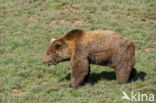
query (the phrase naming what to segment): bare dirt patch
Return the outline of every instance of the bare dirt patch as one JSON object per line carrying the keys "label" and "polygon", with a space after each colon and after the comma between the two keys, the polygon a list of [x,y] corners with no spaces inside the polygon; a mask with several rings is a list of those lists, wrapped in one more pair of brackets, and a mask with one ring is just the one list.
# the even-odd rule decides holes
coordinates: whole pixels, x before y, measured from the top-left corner
{"label": "bare dirt patch", "polygon": [[24,92],[22,90],[18,89],[13,89],[11,95],[14,96],[20,96],[24,94]]}
{"label": "bare dirt patch", "polygon": [[72,24],[79,25],[90,25],[90,23],[85,22],[81,20],[78,20],[76,21]]}

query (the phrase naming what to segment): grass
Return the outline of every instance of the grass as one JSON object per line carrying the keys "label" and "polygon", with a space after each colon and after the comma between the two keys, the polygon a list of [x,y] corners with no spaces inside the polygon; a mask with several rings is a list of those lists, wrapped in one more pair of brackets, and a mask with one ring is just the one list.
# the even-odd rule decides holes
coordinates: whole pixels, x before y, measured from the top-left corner
{"label": "grass", "polygon": [[[129,95],[131,91],[150,94],[151,93],[156,94],[156,44],[156,0],[1,0],[0,3],[0,71],[0,102],[3,103],[75,103],[118,103],[122,102],[126,103],[131,101],[120,99],[123,96],[122,91],[126,91]],[[70,69],[69,62],[64,62],[54,66],[49,67],[43,64],[42,60],[45,54],[45,50],[49,44],[49,40],[53,37],[57,38],[65,34],[65,33],[74,28],[81,28],[87,30],[102,30],[107,29],[115,31],[122,35],[132,39],[136,46],[136,63],[135,67],[138,72],[138,79],[134,82],[122,85],[116,84],[115,81],[115,75],[112,69],[105,67],[95,65],[91,65],[91,76],[89,82],[75,91],[68,87],[71,72]]]}

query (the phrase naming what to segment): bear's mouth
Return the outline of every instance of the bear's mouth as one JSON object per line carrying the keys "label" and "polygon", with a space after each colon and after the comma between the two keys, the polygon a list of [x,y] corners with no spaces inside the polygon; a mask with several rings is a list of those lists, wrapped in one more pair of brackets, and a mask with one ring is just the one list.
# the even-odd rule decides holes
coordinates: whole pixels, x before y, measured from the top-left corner
{"label": "bear's mouth", "polygon": [[50,61],[48,62],[48,66],[55,65],[58,63]]}

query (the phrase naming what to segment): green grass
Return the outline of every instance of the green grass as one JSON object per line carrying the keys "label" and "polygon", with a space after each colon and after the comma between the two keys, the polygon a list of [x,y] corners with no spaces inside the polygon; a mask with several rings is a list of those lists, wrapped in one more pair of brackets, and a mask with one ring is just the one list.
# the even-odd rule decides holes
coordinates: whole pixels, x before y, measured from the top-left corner
{"label": "green grass", "polygon": [[[114,103],[129,102],[129,101],[121,99],[122,95],[122,91],[129,93],[132,91],[150,94],[151,93],[156,94],[156,28],[156,0],[44,0],[1,0],[0,3],[0,103],[55,103]],[[54,37],[58,38],[73,28],[81,28],[87,30],[102,30],[107,29],[115,31],[124,36],[131,38],[134,42],[136,46],[136,63],[135,67],[138,72],[138,79],[134,82],[122,85],[120,85],[115,83],[115,76],[113,70],[106,67],[91,65],[91,76],[89,82],[75,91],[68,87],[71,72],[70,69],[69,62],[60,63],[56,66],[49,67],[43,64],[42,60],[45,54],[45,51],[49,43],[50,38]]]}

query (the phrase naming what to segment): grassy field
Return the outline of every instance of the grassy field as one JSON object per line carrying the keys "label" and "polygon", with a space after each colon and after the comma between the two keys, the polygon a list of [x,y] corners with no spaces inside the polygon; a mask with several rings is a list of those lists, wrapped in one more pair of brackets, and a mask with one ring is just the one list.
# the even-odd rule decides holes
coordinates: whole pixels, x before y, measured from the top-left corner
{"label": "grassy field", "polygon": [[[122,101],[123,91],[129,94],[133,91],[136,93],[156,94],[156,0],[0,0],[0,103],[120,103],[122,102],[127,103],[133,101],[123,100]],[[43,64],[42,61],[45,54],[45,51],[49,43],[50,38],[54,37],[58,38],[73,28],[79,28],[87,30],[103,30],[107,29],[112,30],[132,39],[136,46],[136,62],[135,67],[138,72],[138,79],[134,82],[122,85],[116,84],[114,70],[109,68],[95,65],[91,65],[91,76],[89,82],[75,91],[68,87],[71,72],[70,69],[69,62],[64,62],[54,66],[49,67]]]}

